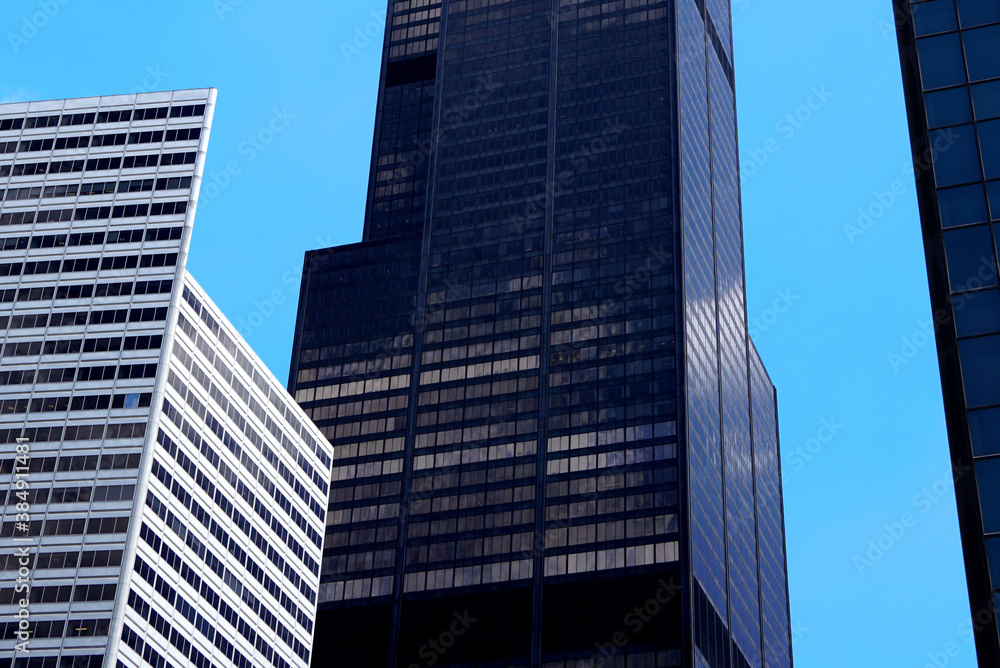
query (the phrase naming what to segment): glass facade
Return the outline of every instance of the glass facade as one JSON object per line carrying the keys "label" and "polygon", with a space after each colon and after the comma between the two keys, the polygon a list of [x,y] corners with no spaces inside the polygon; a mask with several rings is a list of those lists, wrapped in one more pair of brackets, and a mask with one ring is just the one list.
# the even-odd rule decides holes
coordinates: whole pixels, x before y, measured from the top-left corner
{"label": "glass facade", "polygon": [[[656,1],[448,0],[443,3],[391,2],[364,241],[356,245],[308,253],[289,388],[336,447],[314,663],[326,666],[457,667],[693,666],[697,654],[712,668],[791,666],[774,392],[747,339],[730,24],[726,3]],[[428,30],[403,30],[414,15]]]}
{"label": "glass facade", "polygon": [[1000,498],[996,497],[1000,402],[1000,293],[998,289],[997,243],[1000,232],[1000,4],[989,0],[933,0],[922,2],[896,1],[896,15],[901,18],[898,32],[935,323],[967,573],[981,666],[1000,663],[994,598],[1000,595],[1000,565],[996,549],[1000,534]]}

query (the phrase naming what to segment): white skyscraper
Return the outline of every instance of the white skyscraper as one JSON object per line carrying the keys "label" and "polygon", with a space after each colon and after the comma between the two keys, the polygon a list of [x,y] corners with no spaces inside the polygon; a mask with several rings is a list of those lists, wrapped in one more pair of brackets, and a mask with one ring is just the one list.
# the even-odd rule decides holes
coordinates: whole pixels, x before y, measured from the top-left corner
{"label": "white skyscraper", "polygon": [[309,665],[332,457],[331,446],[189,275],[185,266],[216,94],[213,89],[0,105],[0,544],[0,668],[199,667],[303,667]]}

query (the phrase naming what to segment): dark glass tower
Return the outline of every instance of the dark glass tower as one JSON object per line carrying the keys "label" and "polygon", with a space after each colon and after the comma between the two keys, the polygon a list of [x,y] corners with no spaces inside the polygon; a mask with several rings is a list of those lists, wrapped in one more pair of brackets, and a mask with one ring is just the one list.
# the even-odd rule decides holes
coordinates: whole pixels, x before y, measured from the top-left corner
{"label": "dark glass tower", "polygon": [[360,244],[308,253],[290,378],[293,394],[336,446],[315,657],[316,666],[514,668],[640,667],[787,668],[791,657],[775,391],[747,335],[729,3],[718,1],[400,0],[390,3],[364,239]]}
{"label": "dark glass tower", "polygon": [[1000,666],[1000,646],[995,608],[1000,601],[1000,393],[1000,297],[996,249],[1000,234],[1000,2],[993,0],[934,0],[926,2],[895,1],[895,8],[920,209],[952,461],[955,470],[958,511],[980,666]]}

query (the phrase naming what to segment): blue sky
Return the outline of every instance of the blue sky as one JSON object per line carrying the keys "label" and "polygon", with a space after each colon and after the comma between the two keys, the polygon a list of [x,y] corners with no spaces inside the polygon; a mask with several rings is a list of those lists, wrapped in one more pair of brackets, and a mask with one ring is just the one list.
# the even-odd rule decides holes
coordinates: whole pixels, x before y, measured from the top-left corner
{"label": "blue sky", "polygon": [[[801,668],[943,665],[970,668],[977,664],[965,625],[969,621],[934,346],[924,330],[930,314],[913,182],[906,170],[908,148],[890,0],[842,0],[838,3],[736,0],[734,7],[749,305],[756,340],[779,390],[792,606],[797,664]],[[99,0],[7,0],[0,25],[0,101],[14,101],[210,86],[220,89],[203,192],[200,205],[189,267],[234,323],[246,325],[251,343],[281,379],[287,372],[303,250],[360,240],[378,73],[384,0],[266,2],[262,0],[175,0],[169,3],[115,3]]]}

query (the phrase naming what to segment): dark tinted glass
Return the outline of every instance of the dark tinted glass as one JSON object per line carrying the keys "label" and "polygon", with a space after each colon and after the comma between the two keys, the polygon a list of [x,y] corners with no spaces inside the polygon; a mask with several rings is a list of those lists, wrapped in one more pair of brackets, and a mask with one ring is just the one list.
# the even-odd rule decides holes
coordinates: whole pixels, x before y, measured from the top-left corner
{"label": "dark tinted glass", "polygon": [[974,185],[947,189],[939,191],[939,200],[942,224],[946,228],[973,223],[988,222],[989,214],[986,199],[982,186],[978,184]]}
{"label": "dark tinted glass", "polygon": [[944,187],[982,180],[979,153],[974,127],[969,125],[930,132],[931,144],[934,148],[934,161],[935,175],[938,187]]}
{"label": "dark tinted glass", "polygon": [[985,532],[991,533],[1000,531],[1000,459],[976,462],[975,469],[977,478]]}
{"label": "dark tinted glass", "polygon": [[[979,124],[978,131],[984,170],[986,179],[1000,179],[1000,119]],[[997,46],[1000,52],[1000,41]]]}
{"label": "dark tinted glass", "polygon": [[972,92],[977,120],[983,120],[1000,117],[1000,80],[972,86]]}
{"label": "dark tinted glass", "polygon": [[995,0],[958,0],[958,8],[962,26],[969,27],[991,23],[1000,21],[1000,4]]}
{"label": "dark tinted glass", "polygon": [[1000,77],[1000,26],[993,26],[964,32],[963,37],[968,65],[968,73],[971,81],[978,81]]}
{"label": "dark tinted glass", "polygon": [[965,290],[997,285],[997,278],[995,274],[992,242],[988,224],[982,226],[946,232],[944,238],[951,286],[953,293]]}
{"label": "dark tinted glass", "polygon": [[986,540],[986,544],[988,556],[990,574],[993,589],[1000,589],[1000,538],[991,538]]}
{"label": "dark tinted glass", "polygon": [[934,0],[930,2],[911,5],[916,35],[921,36],[958,29],[958,24],[954,4],[952,0]]}
{"label": "dark tinted glass", "polygon": [[934,128],[972,122],[972,109],[967,88],[961,87],[927,94],[925,98],[929,127]]}
{"label": "dark tinted glass", "polygon": [[969,412],[969,420],[974,456],[982,456],[996,454],[1000,454],[1000,408],[994,408]]}
{"label": "dark tinted glass", "polygon": [[971,293],[955,301],[956,310],[955,314],[958,337],[976,336],[985,334],[1000,333],[1000,291],[992,290],[991,291]]}
{"label": "dark tinted glass", "polygon": [[990,207],[992,212],[992,220],[1000,220],[1000,181],[995,181],[987,184],[987,189],[989,196]]}
{"label": "dark tinted glass", "polygon": [[966,76],[961,45],[959,37],[957,33],[918,40],[918,52],[922,79],[925,90],[966,83]]}
{"label": "dark tinted glass", "polygon": [[[966,394],[967,404],[970,408],[1000,404],[1000,344],[1000,336],[989,336],[959,341],[960,357]],[[1000,483],[996,487],[996,493],[1000,496]],[[1000,528],[994,530],[1000,532]]]}

